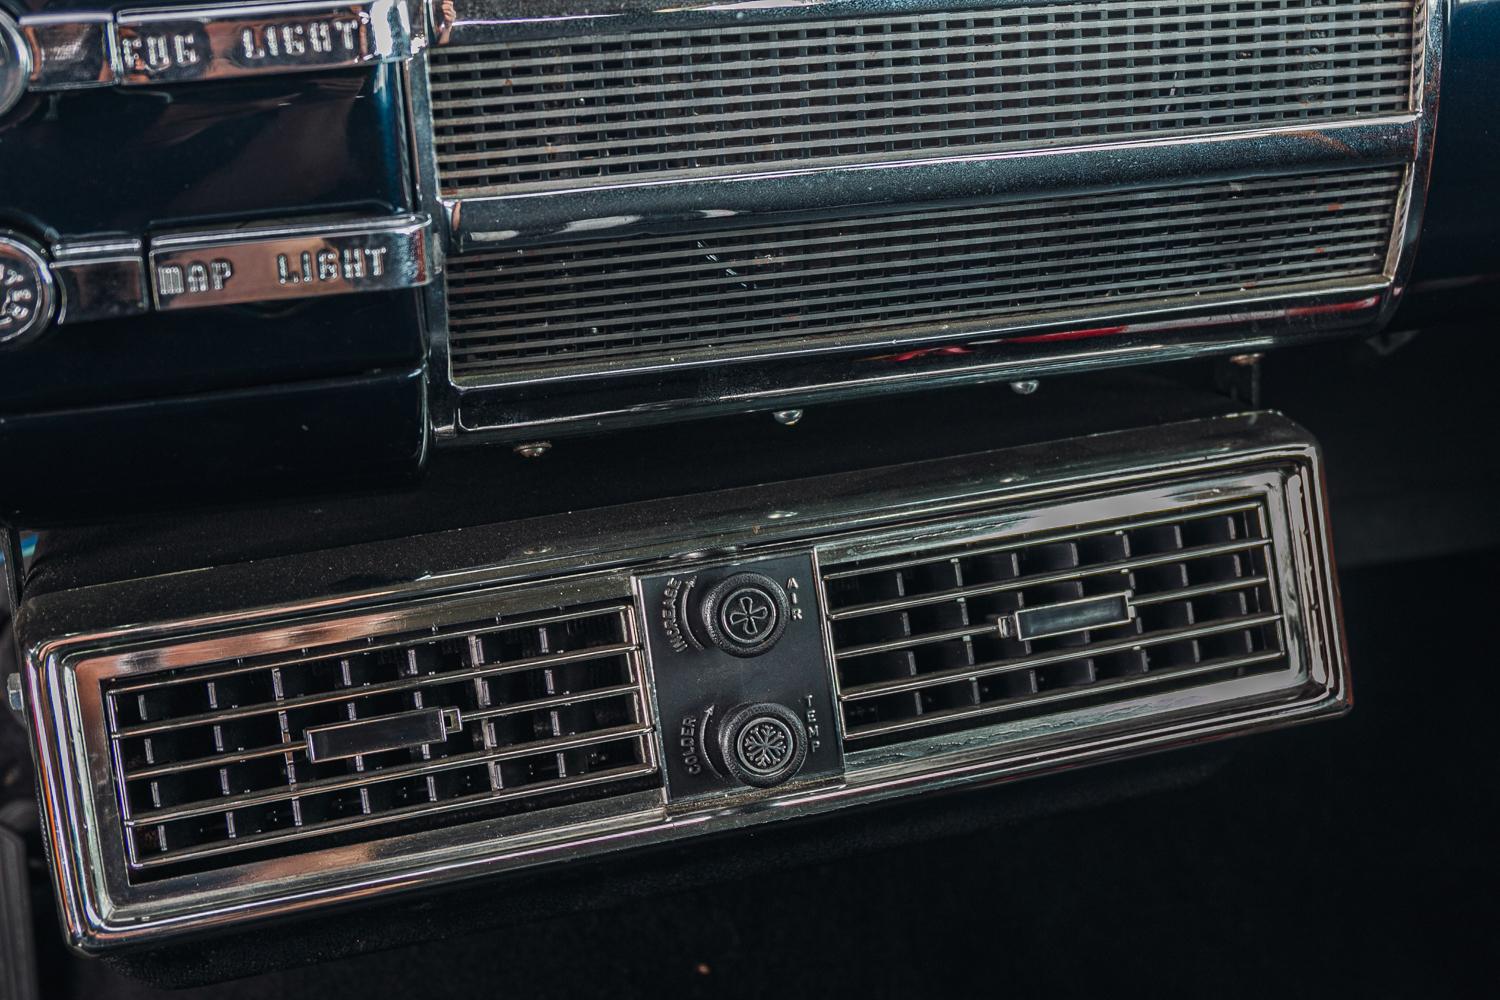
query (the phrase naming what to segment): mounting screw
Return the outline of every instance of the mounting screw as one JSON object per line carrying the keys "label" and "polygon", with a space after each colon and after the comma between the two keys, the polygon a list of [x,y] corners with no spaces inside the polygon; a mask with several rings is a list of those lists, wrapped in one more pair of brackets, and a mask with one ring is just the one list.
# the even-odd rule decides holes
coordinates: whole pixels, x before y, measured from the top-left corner
{"label": "mounting screw", "polygon": [[24,713],[24,698],[20,673],[12,673],[6,677],[6,688],[8,704],[11,710],[17,713]]}
{"label": "mounting screw", "polygon": [[518,444],[513,450],[516,454],[524,458],[537,458],[547,453],[552,448],[551,441],[537,441]]}
{"label": "mounting screw", "polygon": [[1229,360],[1233,364],[1243,366],[1252,366],[1258,363],[1263,357],[1263,353],[1245,353],[1231,356]]}
{"label": "mounting screw", "polygon": [[1039,387],[1039,380],[1026,380],[1014,381],[1009,384],[1012,391],[1019,395],[1030,395],[1036,392]]}
{"label": "mounting screw", "polygon": [[785,426],[792,426],[798,423],[803,417],[803,410],[799,409],[778,410],[772,414],[775,421]]}

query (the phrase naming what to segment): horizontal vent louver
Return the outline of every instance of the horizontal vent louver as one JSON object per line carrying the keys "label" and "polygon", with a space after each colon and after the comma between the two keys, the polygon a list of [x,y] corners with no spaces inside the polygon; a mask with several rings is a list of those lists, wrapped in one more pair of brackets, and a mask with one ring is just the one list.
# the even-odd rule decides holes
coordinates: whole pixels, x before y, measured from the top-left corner
{"label": "horizontal vent louver", "polygon": [[[637,644],[627,606],[609,606],[374,641],[339,655],[313,655],[267,662],[240,661],[107,682],[104,693],[132,877],[231,863],[241,851],[278,856],[310,846],[309,838],[387,836],[430,816],[473,808],[476,817],[613,794],[652,781],[656,771]],[[448,732],[344,757],[309,752],[309,741],[344,723],[436,717]]]}
{"label": "horizontal vent louver", "polygon": [[1376,280],[1383,272],[1403,170],[1385,169],[1187,184],[1132,191],[1044,198],[985,207],[890,212],[845,219],[668,237],[650,236],[458,256],[449,260],[448,287],[453,375],[457,378],[547,368],[677,357],[686,348],[744,352],[838,336],[882,342],[922,333],[922,324],[1015,323],[1078,310],[1115,314],[1204,300],[1205,296],[1248,296],[1324,283]]}
{"label": "horizontal vent louver", "polygon": [[495,45],[438,46],[429,58],[437,158],[443,195],[468,196],[578,187],[626,180],[713,176],[789,166],[822,166],[1355,119],[1409,111],[1415,45],[1413,4],[1375,0],[1239,0],[1201,3],[1053,3],[1004,9],[814,21],[790,25],[618,34]]}
{"label": "horizontal vent louver", "polygon": [[[852,750],[982,724],[1024,713],[1037,714],[1132,698],[1146,692],[1208,684],[1253,673],[1288,670],[1285,627],[1279,605],[1266,508],[1253,500],[1101,525],[1063,533],[945,547],[907,557],[882,557],[823,567],[844,732]],[[1135,617],[1128,622],[1027,640],[1006,626],[1022,608],[1051,608],[1073,600],[1127,594]]]}

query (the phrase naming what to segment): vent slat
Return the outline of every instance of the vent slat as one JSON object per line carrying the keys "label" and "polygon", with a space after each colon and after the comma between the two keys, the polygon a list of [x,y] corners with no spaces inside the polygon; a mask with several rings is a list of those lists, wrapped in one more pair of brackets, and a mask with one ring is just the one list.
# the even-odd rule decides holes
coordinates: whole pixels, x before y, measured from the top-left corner
{"label": "vent slat", "polygon": [[[889,84],[858,86],[828,82],[828,60],[823,62],[778,58],[777,85],[805,84],[799,91],[812,104],[829,97],[850,98],[889,93],[904,78],[911,78],[908,93],[952,90],[947,80],[934,81],[922,70],[889,73]],[[1319,76],[1322,80],[1369,73],[1368,56],[1360,52],[1279,56],[1285,45],[1276,40],[1244,45],[1204,45],[1191,48],[1193,56],[1233,54],[1243,60],[1259,52],[1277,51],[1279,66],[1314,64],[1341,68]],[[683,87],[671,80],[672,73],[642,74],[634,78],[640,86],[590,88],[587,99],[630,97],[637,108],[653,93],[680,95]],[[532,108],[528,121],[585,117],[576,106],[559,108],[557,99],[545,96],[529,103],[506,95],[500,87],[494,102],[500,109]],[[1411,25],[1407,18],[1391,18],[1367,24],[1380,30],[1347,35],[1344,40],[1348,48],[1407,40]],[[467,64],[458,76],[433,75],[432,91],[473,93],[475,86],[467,74],[484,69],[508,68],[493,64]],[[1235,64],[1208,60],[1184,60],[1171,63],[1182,72],[1205,70],[1222,75],[1205,77],[1230,82]],[[977,88],[1002,83],[1028,85],[1010,76],[968,71],[955,81]],[[433,100],[434,110],[464,110],[490,106],[487,97]],[[725,95],[714,102],[714,108],[764,105],[764,98],[755,94]],[[445,126],[479,125],[494,121],[497,111],[444,117]],[[656,111],[703,108],[701,99],[654,99],[649,105]],[[749,112],[695,115],[694,124],[752,118],[765,114],[757,108]],[[994,54],[1014,47],[994,46],[947,46],[944,55]],[[1098,90],[1081,87],[1046,87],[1048,98],[1082,96]],[[1101,68],[1096,77],[1101,87],[1108,80],[1138,76],[1138,71]],[[1306,72],[1258,74],[1257,83],[1307,78]],[[931,105],[931,96],[917,100],[881,101],[882,109]],[[556,128],[532,130],[507,129],[509,139],[555,134]],[[571,82],[571,76],[528,76],[528,84]],[[1258,97],[1283,96],[1287,90],[1262,87]],[[1160,96],[1175,104],[1182,101],[1169,87],[1162,87]],[[758,65],[714,63],[717,72]],[[787,72],[788,67],[817,66],[811,73]],[[1045,72],[1047,63],[1033,63],[1033,71]],[[821,88],[807,83],[827,83]]]}
{"label": "vent slat", "polygon": [[[1341,93],[1368,83],[1368,65],[1326,74],[1323,86],[1305,86],[1305,74],[1268,75],[1269,79],[1295,81],[1291,87],[1256,90],[1257,110],[1285,113],[1306,108],[1309,99]],[[923,128],[938,129],[958,123],[974,129],[1001,130],[1009,123],[1028,120],[1035,115],[1034,107],[983,112],[969,111],[924,116]],[[466,141],[444,142],[437,142],[439,160],[446,165],[443,176],[450,181],[490,175],[489,166],[470,167],[465,164],[487,163],[495,158],[491,150],[465,151]],[[760,136],[765,127],[747,123],[755,121],[757,112],[735,114],[694,116],[679,127],[693,130],[717,121],[745,126],[714,130],[714,139],[728,143]],[[1222,92],[1197,96],[1162,96],[1161,103],[1173,106],[1173,110],[1131,116],[1136,125],[1179,121],[1195,107],[1224,102]],[[668,132],[658,138],[651,153],[610,157],[612,167],[658,161],[663,155],[691,150],[697,141],[694,135]],[[818,137],[778,143],[779,152],[820,149],[844,127],[837,124],[822,125],[802,124],[797,134]],[[570,150],[581,157],[610,152],[618,142],[603,140],[573,142]],[[539,140],[556,135],[562,125],[526,130],[506,130],[508,141]],[[883,101],[884,109],[913,111],[932,105],[931,99]],[[990,148],[990,142],[963,142],[949,144],[944,151],[953,154]],[[1105,113],[1139,105],[1138,100],[1100,103],[1093,109]],[[1088,87],[1044,91],[1048,98],[1091,92]],[[1408,79],[1404,70],[1385,74],[1404,88]],[[595,126],[598,134],[607,135],[615,129],[606,122]]]}
{"label": "vent slat", "polygon": [[742,232],[723,230],[686,236],[627,236],[608,244],[568,245],[452,257],[447,274],[452,373],[458,377],[599,364],[711,347],[753,352],[794,342],[804,348],[824,336],[857,339],[861,333],[886,347],[922,333],[923,324],[1020,323],[1087,310],[1114,314],[1186,303],[1382,279],[1404,170],[1391,168],[1161,186],[1102,201],[1095,193],[921,213],[903,210]]}
{"label": "vent slat", "polygon": [[428,686],[529,671],[542,667],[588,660],[630,652],[636,648],[635,644],[623,643],[558,653],[505,664],[488,664],[458,671],[424,675],[409,679],[365,685],[216,712],[207,712],[157,723],[146,723],[125,727],[112,734],[117,739],[160,734],[206,724],[240,720],[295,709],[315,707],[382,695],[409,692]]}
{"label": "vent slat", "polygon": [[[1288,667],[1286,620],[1278,604],[1275,552],[1264,499],[1257,497],[1212,503],[1050,532],[1003,534],[976,532],[967,540],[925,532],[926,546],[903,552],[899,541],[882,542],[885,553],[853,554],[821,566],[845,739],[859,747],[986,723],[1002,713],[1041,713],[1080,702],[1105,703],[1155,686],[1200,684]],[[1094,599],[1122,600],[1129,611],[1098,624],[1023,640],[1017,627],[1022,609],[1071,608]]]}
{"label": "vent slat", "polygon": [[582,735],[564,737],[560,736],[509,746],[501,750],[469,753],[439,759],[299,784],[291,784],[283,791],[225,796],[199,805],[142,812],[125,822],[128,827],[142,826],[252,806],[269,804],[307,795],[358,788],[415,776],[423,776],[475,765],[540,755],[591,746],[650,732],[651,725],[636,725],[601,730]]}
{"label": "vent slat", "polygon": [[[484,310],[483,322],[527,323],[542,317],[554,322],[579,317],[602,316],[640,308],[640,303],[609,301],[613,290],[580,290],[569,307],[558,306],[553,295],[498,295],[492,298],[473,298],[474,288],[467,288],[463,301],[452,310],[452,325],[461,327],[467,311]],[[1381,234],[1370,232],[1386,220],[1383,211],[1359,215],[1340,215],[1339,224],[1309,235],[1294,225],[1273,225],[1237,228],[1234,236],[1277,237],[1274,245],[1280,257],[1348,251],[1361,252],[1385,242]],[[1009,275],[1044,274],[1053,266],[1053,259],[1038,260],[1035,250],[995,251],[993,238],[985,246],[967,253],[951,252],[962,248],[946,244],[942,253],[913,254],[906,261],[943,268],[943,280],[991,276],[994,265],[1006,260],[1022,261],[1007,268]],[[891,261],[881,260],[840,266],[821,266],[813,282],[794,272],[784,279],[811,293],[811,305],[841,300],[837,297],[819,299],[816,294],[836,293],[852,288],[876,289],[891,284],[896,294],[909,294],[910,275],[891,272]],[[722,272],[694,280],[665,281],[654,285],[651,292],[660,296],[651,303],[663,316],[678,305],[688,309],[701,303],[701,293],[722,283]],[[1200,254],[1202,245],[1187,245],[1159,251],[1156,261],[1110,268],[1113,275],[1150,274],[1164,269],[1161,262]],[[759,287],[741,292],[739,297],[748,301],[787,294],[775,271],[748,275]],[[1118,261],[1118,252],[1088,253],[1113,244],[1101,241],[1071,246],[1070,266]],[[775,267],[827,259],[820,255],[791,255],[775,259]],[[1227,247],[1229,240],[1204,235],[1202,243]],[[510,313],[495,311],[537,304],[544,309]],[[1264,254],[1267,245],[1257,239],[1246,247]],[[696,271],[708,270],[708,265],[697,265]],[[872,277],[859,277],[877,271],[882,273]],[[851,276],[853,280],[829,280]],[[1340,243],[1345,235],[1355,238]]]}
{"label": "vent slat", "polygon": [[[927,208],[838,220],[838,224],[817,231],[818,247],[857,242],[893,229],[947,239],[953,235],[1035,231],[1037,221],[1050,220],[1059,209],[1069,209],[1068,221],[1087,221],[1092,225],[1120,226],[1125,220],[1144,219],[1149,226],[1177,214],[1195,220],[1199,211],[1195,203],[1163,201],[1161,187],[1111,189],[1107,206],[1072,195],[1047,197],[1035,196],[1006,204],[1003,212],[996,209],[961,209]],[[1239,180],[1233,184],[1234,199],[1225,207],[1253,221],[1255,208],[1267,209],[1266,217],[1283,217],[1288,206],[1309,202],[1327,209],[1326,190],[1307,177],[1274,176]],[[464,265],[503,266],[507,273],[526,272],[539,265],[576,266],[578,255],[618,249],[619,237],[611,240],[530,247],[519,250],[474,251],[463,254]],[[714,254],[773,251],[781,252],[808,246],[806,234],[785,224],[737,228],[718,237],[711,248]],[[1340,204],[1357,208],[1366,204],[1358,199],[1387,199],[1400,177],[1388,168],[1338,173]],[[631,255],[632,262],[681,261],[684,251],[703,250],[701,234],[652,242],[659,250]],[[601,270],[609,261],[599,258]]]}
{"label": "vent slat", "polygon": [[[381,836],[394,834],[389,825],[464,808],[485,816],[628,791],[640,786],[624,783],[658,774],[630,605],[605,605],[386,637],[338,650],[256,658],[121,678],[103,685],[131,877],[199,870],[221,856],[247,852],[280,857],[314,838],[379,827]],[[443,723],[421,744],[381,746],[378,737],[357,756],[313,760],[308,753],[309,736],[348,722],[398,717],[416,710],[437,711]]]}
{"label": "vent slat", "polygon": [[[1232,631],[1281,622],[1281,615],[1271,614],[1217,621],[1186,628],[1104,642],[1091,643],[1048,654],[1022,657],[1011,660],[975,663],[953,670],[927,674],[901,681],[848,687],[842,690],[842,696],[847,702],[918,690],[956,681],[1032,669],[1161,644],[1204,638]],[[908,643],[893,645],[891,649],[904,649],[931,641],[937,637],[921,636]],[[957,638],[994,630],[994,625],[986,628],[957,633],[946,638]]]}
{"label": "vent slat", "polygon": [[[836,621],[868,615],[908,609],[965,598],[995,594],[1031,586],[1055,583],[1097,575],[1126,572],[1199,557],[1245,552],[1269,544],[1265,539],[1197,547],[1177,552],[1115,561],[1095,566],[1029,576],[1025,578],[991,584],[969,586],[921,596],[846,608],[830,613],[830,619]],[[1172,595],[1193,596],[1185,591],[1167,592]],[[1152,595],[1153,600],[1168,599],[1168,595]],[[858,650],[848,650],[840,655],[858,655]]]}
{"label": "vent slat", "polygon": [[144,858],[137,867],[148,869],[234,853],[269,844],[359,829],[400,820],[408,820],[493,802],[510,802],[557,792],[619,782],[652,776],[658,770],[653,763],[611,769],[583,777],[555,780],[504,792],[480,793],[425,806],[419,805],[373,816],[352,817],[324,824],[315,829],[298,829],[279,835],[261,834],[210,843],[164,856]]}
{"label": "vent slat", "polygon": [[544,191],[643,179],[669,179],[992,151],[1357,119],[1409,111],[1417,38],[1414,4],[1355,0],[1239,0],[1192,6],[1137,3],[1034,5],[1003,9],[585,37],[434,48],[428,61],[441,192],[452,197]]}
{"label": "vent slat", "polygon": [[[557,278],[548,274],[568,271],[568,261],[552,264],[533,257],[495,262],[496,277],[458,278],[450,286],[465,293],[460,307],[470,310],[492,304],[477,293],[503,293],[499,302],[512,307],[532,302],[553,303],[552,295],[526,296],[531,289],[552,287]],[[995,228],[955,225],[932,230],[942,243],[911,255],[927,262],[1022,259],[1035,257],[1035,248],[1007,248]],[[715,248],[718,253],[757,252],[758,260],[773,262],[777,267],[817,262],[817,275],[853,273],[874,268],[879,264],[843,264],[838,245],[862,240],[862,236],[826,239],[813,246],[767,241],[761,244]],[[667,252],[632,256],[633,273],[641,280],[655,280],[722,270],[722,265],[701,261],[685,262],[682,247]],[[1131,224],[1120,221],[1138,212],[1100,213],[1095,238],[1069,242],[1070,252],[1093,251],[1113,246],[1117,240],[1161,225],[1162,215],[1147,212],[1147,220]],[[1335,233],[1352,223],[1363,223],[1382,218],[1392,192],[1388,186],[1374,199],[1343,197],[1337,222],[1325,231]],[[1241,237],[1270,235],[1294,238],[1299,231],[1295,222],[1235,217],[1234,234]],[[569,276],[578,283],[580,296],[587,298],[610,294],[608,286],[591,290],[576,269]],[[1277,203],[1277,215],[1300,206],[1294,198]],[[1211,246],[1220,239],[1205,233],[1201,240]],[[464,256],[466,270],[478,262],[474,256]],[[758,281],[776,278],[776,272],[755,275]],[[597,276],[605,282],[610,273],[601,265]],[[657,259],[671,262],[664,266],[644,266]],[[663,284],[653,286],[653,292],[679,286]],[[1350,210],[1375,209],[1363,215]],[[1198,221],[1195,215],[1184,221]]]}
{"label": "vent slat", "polygon": [[[475,57],[433,69],[435,82],[451,74],[457,74],[456,86],[464,86],[466,74],[476,71],[505,71],[533,66],[545,69],[556,67],[556,56],[548,55],[529,61],[523,58],[488,60],[483,57],[494,50],[489,45],[450,46],[445,52]],[[1139,16],[1139,3],[1091,5],[1098,14],[1130,13],[1130,43],[1141,46],[1181,39],[1181,16]],[[714,69],[745,69],[761,66],[759,58],[738,64],[723,60],[723,55],[744,50],[733,45],[720,43],[698,46],[674,44],[672,51],[678,58],[714,56]],[[809,56],[805,43],[774,52],[778,63],[821,65],[820,58],[839,66],[861,62],[863,54],[835,54],[829,61],[820,53]],[[1037,46],[1029,41],[968,46],[942,43],[939,47],[943,56],[1033,51]],[[1411,3],[1398,1],[1381,3],[1363,2],[1358,9],[1366,15],[1379,13],[1382,17],[1366,17],[1355,23],[1361,28],[1387,22],[1389,12],[1411,12]],[[902,30],[898,40],[910,43],[927,42],[950,43],[955,34],[950,29]],[[1202,26],[1198,38],[1209,38],[1235,29],[1225,22],[1224,13],[1205,12],[1194,22]],[[653,42],[679,43],[681,32],[643,32],[629,36],[636,45],[649,48]],[[1295,17],[1327,11],[1326,3],[1298,7],[1284,4],[1267,9],[1277,17]],[[817,29],[830,30],[851,29],[858,33],[871,27],[866,20],[815,21]],[[1091,49],[1107,44],[1102,39],[1093,45],[1081,44],[1068,48],[1085,50],[1052,56],[1052,60],[1071,64],[1078,55],[1098,57]],[[620,36],[594,36],[573,41],[569,47],[618,45]],[[571,73],[526,77],[528,82],[570,82],[576,77]],[[1207,49],[1229,52],[1247,51],[1233,46],[1194,46],[1183,51],[1196,55]],[[1410,17],[1395,18],[1396,25],[1410,25]],[[1180,52],[1164,53],[1162,58],[1180,57]],[[641,67],[641,75],[650,75],[651,67]],[[1160,27],[1167,31],[1145,31],[1139,29]],[[1265,43],[1280,48],[1279,39]],[[975,12],[982,19],[987,12]]]}
{"label": "vent slat", "polygon": [[1187,667],[1163,670],[1159,673],[1130,678],[1084,688],[1060,691],[1045,695],[1022,697],[1013,701],[981,705],[966,709],[954,709],[915,719],[865,727],[850,735],[851,739],[864,740],[956,722],[982,718],[1021,708],[1058,704],[1094,695],[1134,691],[1165,682],[1213,674],[1223,674],[1235,670],[1280,662],[1285,655],[1276,651],[1241,657],[1227,657]]}
{"label": "vent slat", "polygon": [[[932,563],[931,557],[921,555],[890,560],[878,559],[859,559],[857,565],[842,569],[826,569],[822,577],[829,582],[877,573],[906,569]],[[1031,545],[1033,541],[1028,538],[1023,540],[1008,540],[997,542],[980,542],[964,548],[964,555],[968,557],[993,555],[1018,551]],[[1199,516],[1228,515],[1261,510],[1260,500],[1249,501],[1213,506],[1209,511],[1199,512]],[[1152,517],[1135,518],[1129,522],[1131,529],[1138,530],[1179,524],[1182,518],[1179,512]],[[1049,533],[1046,540],[1053,543],[1073,541],[1098,535],[1101,531],[1096,525],[1063,532]]]}

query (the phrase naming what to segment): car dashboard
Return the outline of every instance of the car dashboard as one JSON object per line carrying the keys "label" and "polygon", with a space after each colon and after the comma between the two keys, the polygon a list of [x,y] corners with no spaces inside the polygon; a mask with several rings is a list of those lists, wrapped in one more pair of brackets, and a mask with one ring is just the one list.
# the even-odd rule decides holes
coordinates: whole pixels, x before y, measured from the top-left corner
{"label": "car dashboard", "polygon": [[[627,873],[667,858],[700,874],[781,830],[811,843],[834,822],[912,816],[1120,765],[1150,768],[1222,740],[1345,715],[1354,689],[1333,539],[1363,567],[1397,560],[1393,514],[1412,494],[1359,466],[1428,467],[1425,423],[1443,410],[1443,384],[1395,374],[1417,335],[1477,358],[1500,267],[1500,209],[1489,195],[1498,6],[1490,0],[848,0],[660,6],[635,0],[412,0],[220,4],[27,1],[0,5],[0,448],[10,702],[28,738],[34,844],[68,946],[152,981],[209,981],[247,973],[291,934],[317,939],[304,960],[380,948],[403,909],[551,896],[591,906],[569,872]],[[1424,480],[1424,524],[1449,511],[1483,461],[1456,457]],[[1381,363],[1414,415],[1380,434],[1382,403],[1341,393]],[[1447,518],[1469,547],[1493,544],[1475,507]],[[1448,542],[1411,542],[1400,559],[1453,552]]]}

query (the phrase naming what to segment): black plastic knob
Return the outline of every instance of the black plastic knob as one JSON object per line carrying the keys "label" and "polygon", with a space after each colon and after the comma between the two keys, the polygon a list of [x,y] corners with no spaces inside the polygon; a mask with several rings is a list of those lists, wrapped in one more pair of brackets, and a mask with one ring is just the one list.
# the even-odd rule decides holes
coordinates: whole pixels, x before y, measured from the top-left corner
{"label": "black plastic knob", "polygon": [[710,588],[704,596],[699,609],[703,630],[710,643],[724,652],[741,657],[752,657],[769,650],[784,632],[789,614],[788,600],[784,589],[771,578],[755,573],[739,573],[726,578]]}
{"label": "black plastic knob", "polygon": [[801,768],[807,755],[807,742],[804,724],[797,714],[784,706],[773,703],[739,705],[727,712],[718,725],[717,748],[725,772],[744,784],[756,787],[770,787],[791,779]]}

